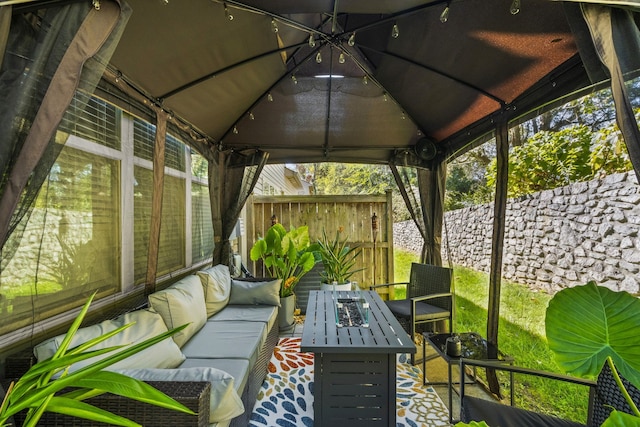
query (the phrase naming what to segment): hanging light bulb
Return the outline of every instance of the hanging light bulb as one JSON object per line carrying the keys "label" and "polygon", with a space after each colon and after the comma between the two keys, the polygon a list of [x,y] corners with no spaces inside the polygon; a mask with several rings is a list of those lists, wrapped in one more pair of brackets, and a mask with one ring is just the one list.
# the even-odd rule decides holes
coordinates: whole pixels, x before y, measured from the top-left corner
{"label": "hanging light bulb", "polygon": [[225,16],[227,20],[231,21],[235,18],[234,17],[230,12],[228,7],[226,3],[223,3],[224,10]]}
{"label": "hanging light bulb", "polygon": [[363,84],[366,85],[368,84],[368,77],[365,75],[363,78]]}
{"label": "hanging light bulb", "polygon": [[521,5],[521,1],[519,0],[513,0],[511,4],[510,11],[511,14],[514,15],[518,14],[520,11]]}
{"label": "hanging light bulb", "polygon": [[267,96],[267,98],[269,102],[273,102],[273,97],[271,93],[269,92]]}
{"label": "hanging light bulb", "polygon": [[308,43],[310,48],[314,48],[316,45],[315,38],[314,40],[313,34],[310,34]]}
{"label": "hanging light bulb", "polygon": [[351,34],[348,40],[348,45],[350,46],[354,46],[355,44],[355,32]]}
{"label": "hanging light bulb", "polygon": [[346,60],[345,56],[343,52],[341,52],[339,56],[338,61],[340,64],[344,64]]}
{"label": "hanging light bulb", "polygon": [[399,29],[397,24],[395,22],[392,29],[391,37],[392,36],[394,38],[398,38],[399,36]]}
{"label": "hanging light bulb", "polygon": [[236,134],[237,136],[238,132],[237,126],[234,126],[233,129],[233,134]]}
{"label": "hanging light bulb", "polygon": [[249,119],[251,120],[255,120],[255,117],[252,111],[251,113],[250,111],[249,115]]}
{"label": "hanging light bulb", "polygon": [[450,11],[449,3],[447,3],[443,11],[440,16],[440,20],[442,23],[446,23],[448,21],[449,15],[449,9]]}
{"label": "hanging light bulb", "polygon": [[321,53],[319,50],[316,55],[315,60],[317,63],[321,63],[322,62],[322,58]]}
{"label": "hanging light bulb", "polygon": [[272,30],[274,33],[278,33],[279,30],[278,25],[276,20],[272,18],[271,22],[271,26]]}
{"label": "hanging light bulb", "polygon": [[297,79],[295,75],[291,75],[291,77],[293,84],[297,85],[298,83]]}

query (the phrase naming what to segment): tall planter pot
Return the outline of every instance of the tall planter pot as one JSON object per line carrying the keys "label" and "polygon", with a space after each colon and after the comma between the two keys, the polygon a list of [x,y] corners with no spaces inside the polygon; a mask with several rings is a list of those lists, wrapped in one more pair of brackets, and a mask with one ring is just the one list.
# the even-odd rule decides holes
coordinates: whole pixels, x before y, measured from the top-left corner
{"label": "tall planter pot", "polygon": [[294,317],[295,303],[295,295],[291,295],[289,296],[280,298],[280,303],[281,305],[279,310],[278,317],[279,327],[280,331],[286,331],[292,329],[294,326],[295,321]]}

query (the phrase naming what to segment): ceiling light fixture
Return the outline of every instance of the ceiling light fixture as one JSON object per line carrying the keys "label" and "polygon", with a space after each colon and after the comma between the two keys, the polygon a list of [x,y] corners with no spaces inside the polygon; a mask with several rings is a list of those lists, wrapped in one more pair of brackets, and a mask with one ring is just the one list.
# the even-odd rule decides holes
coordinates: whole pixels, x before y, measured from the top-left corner
{"label": "ceiling light fixture", "polygon": [[322,62],[322,58],[321,53],[319,50],[316,55],[315,60],[318,64]]}
{"label": "ceiling light fixture", "polygon": [[252,111],[251,113],[250,111],[249,115],[249,119],[251,120],[255,120],[255,117]]}
{"label": "ceiling light fixture", "polygon": [[274,99],[273,98],[272,94],[269,92],[267,96],[267,98],[269,102],[273,102]]}
{"label": "ceiling light fixture", "polygon": [[351,34],[348,40],[348,45],[353,47],[355,44],[355,32]]}
{"label": "ceiling light fixture", "polygon": [[313,76],[316,78],[325,79],[330,79],[328,78],[335,79],[340,79],[344,78],[344,75],[334,74],[321,74]]}
{"label": "ceiling light fixture", "polygon": [[365,75],[363,78],[363,84],[366,85],[368,84],[368,77]]}
{"label": "ceiling light fixture", "polygon": [[449,5],[449,3],[447,3],[443,11],[440,16],[440,19],[441,23],[445,23],[448,21],[450,8]]}
{"label": "ceiling light fixture", "polygon": [[388,101],[388,97],[386,92],[384,92],[383,95],[383,99],[385,102]]}
{"label": "ceiling light fixture", "polygon": [[275,19],[272,18],[271,22],[271,26],[272,30],[274,33],[278,33],[279,30],[278,25]]}
{"label": "ceiling light fixture", "polygon": [[308,43],[310,48],[314,48],[316,45],[315,38],[314,40],[313,34],[310,34]]}
{"label": "ceiling light fixture", "polygon": [[223,3],[225,16],[227,20],[231,21],[235,18],[234,17],[230,12],[228,7],[226,3]]}
{"label": "ceiling light fixture", "polygon": [[514,15],[518,14],[520,11],[521,5],[521,1],[519,0],[513,0],[511,4],[510,11],[511,14]]}
{"label": "ceiling light fixture", "polygon": [[399,28],[397,24],[398,23],[394,23],[393,28],[392,26],[392,31],[391,36],[394,38],[398,38],[399,36]]}
{"label": "ceiling light fixture", "polygon": [[297,79],[295,75],[291,75],[291,79],[293,83],[293,84],[297,85],[298,83]]}
{"label": "ceiling light fixture", "polygon": [[236,134],[237,136],[238,132],[237,126],[234,126],[233,129],[233,134]]}
{"label": "ceiling light fixture", "polygon": [[343,52],[341,52],[339,56],[338,61],[340,64],[344,64],[346,60],[345,56]]}

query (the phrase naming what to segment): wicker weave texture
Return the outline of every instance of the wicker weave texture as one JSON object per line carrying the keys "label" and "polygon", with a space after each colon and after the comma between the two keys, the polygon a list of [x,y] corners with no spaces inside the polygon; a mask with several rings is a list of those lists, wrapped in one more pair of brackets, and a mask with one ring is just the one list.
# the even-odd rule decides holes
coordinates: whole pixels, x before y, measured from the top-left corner
{"label": "wicker weave texture", "polygon": [[[417,297],[442,293],[447,293],[451,291],[452,275],[452,270],[448,268],[428,264],[412,263],[410,274],[410,281],[407,290],[407,298]],[[451,312],[452,304],[452,298],[448,297],[430,299],[428,303]]]}
{"label": "wicker weave texture", "polygon": [[[631,414],[632,410],[626,401],[614,378],[608,363],[605,363],[597,381],[595,400],[593,410],[593,426],[599,426],[606,420],[613,408]],[[624,386],[636,405],[640,406],[640,391],[628,381],[625,378],[621,377]]]}

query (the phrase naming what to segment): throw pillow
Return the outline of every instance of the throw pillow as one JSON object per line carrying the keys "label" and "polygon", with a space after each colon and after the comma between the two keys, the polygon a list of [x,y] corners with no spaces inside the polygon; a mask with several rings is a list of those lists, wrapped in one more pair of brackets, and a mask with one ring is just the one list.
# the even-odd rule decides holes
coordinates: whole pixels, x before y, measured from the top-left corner
{"label": "throw pillow", "polygon": [[[132,323],[131,326],[110,338],[95,345],[89,350],[97,350],[112,346],[138,343],[168,331],[167,326],[159,314],[150,310],[136,310],[111,320],[107,320],[97,324],[79,329],[74,336],[69,348],[75,347],[92,339],[114,330],[124,325]],[[174,368],[184,361],[185,357],[172,339],[168,338],[148,348],[110,366],[108,370],[149,367],[158,368]],[[46,360],[53,356],[58,349],[64,338],[64,334],[47,340],[34,347],[34,353],[38,361]],[[111,356],[120,350],[98,356],[75,363],[68,369],[70,373],[97,361]]]}
{"label": "throw pillow", "polygon": [[280,298],[279,294],[281,279],[266,281],[253,281],[232,279],[231,284],[231,292],[229,304],[252,304],[250,305],[260,304],[276,306],[280,306]]}
{"label": "throw pillow", "polygon": [[189,275],[165,289],[149,295],[149,305],[161,315],[167,326],[170,329],[189,323],[189,326],[173,336],[174,341],[181,347],[206,323],[207,318],[203,287],[200,278],[195,275]]}
{"label": "throw pillow", "polygon": [[212,367],[196,368],[160,369],[148,369],[120,370],[119,373],[144,381],[182,381],[186,382],[197,381],[206,381],[211,383],[210,416],[210,422],[213,423],[225,421],[236,417],[244,412],[244,405],[234,386],[234,378],[226,372]]}
{"label": "throw pillow", "polygon": [[225,265],[220,264],[213,267],[197,272],[202,282],[204,293],[207,315],[207,317],[210,317],[224,308],[227,304],[229,300],[231,289],[231,279],[229,267]]}

